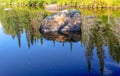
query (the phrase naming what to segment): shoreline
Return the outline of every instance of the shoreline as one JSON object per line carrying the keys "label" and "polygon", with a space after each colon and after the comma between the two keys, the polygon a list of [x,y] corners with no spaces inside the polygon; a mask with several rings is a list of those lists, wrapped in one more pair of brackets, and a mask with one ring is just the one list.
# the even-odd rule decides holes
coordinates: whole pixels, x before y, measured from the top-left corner
{"label": "shoreline", "polygon": [[13,6],[18,7],[22,7],[26,6],[31,7],[42,7],[56,9],[69,8],[84,8],[82,9],[87,8],[94,8],[92,9],[101,8],[109,8],[116,9],[120,9],[120,6],[90,6],[82,5],[72,6],[68,5],[62,6],[55,4],[44,5],[42,6],[38,4],[31,4],[33,5],[25,4],[6,4],[0,3],[0,6],[4,6],[2,7],[7,6],[11,6],[15,7]]}

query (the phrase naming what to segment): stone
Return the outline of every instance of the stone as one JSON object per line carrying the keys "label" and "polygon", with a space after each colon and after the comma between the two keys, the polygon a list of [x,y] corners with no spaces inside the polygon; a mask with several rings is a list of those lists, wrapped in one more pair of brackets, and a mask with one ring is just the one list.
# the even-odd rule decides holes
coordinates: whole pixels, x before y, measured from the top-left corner
{"label": "stone", "polygon": [[81,13],[77,10],[63,10],[63,11],[55,13],[45,18],[42,22],[40,27],[40,31],[43,32],[71,32],[80,31],[81,26],[82,22]]}
{"label": "stone", "polygon": [[12,8],[6,8],[4,9],[5,11],[14,10]]}

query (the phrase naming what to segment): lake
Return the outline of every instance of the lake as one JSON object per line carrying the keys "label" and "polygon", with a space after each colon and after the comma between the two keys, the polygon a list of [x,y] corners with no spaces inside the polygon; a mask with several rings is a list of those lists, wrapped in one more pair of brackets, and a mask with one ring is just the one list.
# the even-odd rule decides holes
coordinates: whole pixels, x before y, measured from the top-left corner
{"label": "lake", "polygon": [[[119,76],[120,74],[120,33],[119,35],[120,29],[120,10],[118,9],[79,9],[82,15],[82,23],[81,32],[74,32],[56,33],[58,32],[50,33],[43,33],[45,34],[40,33],[39,28],[41,23],[43,19],[51,14],[52,13],[47,11],[43,8],[39,8],[39,7],[34,8],[28,7],[0,7],[0,75],[3,76],[79,76],[83,75],[88,76],[102,76],[100,75],[109,76]],[[13,9],[6,10],[4,9],[7,8],[11,8]]]}

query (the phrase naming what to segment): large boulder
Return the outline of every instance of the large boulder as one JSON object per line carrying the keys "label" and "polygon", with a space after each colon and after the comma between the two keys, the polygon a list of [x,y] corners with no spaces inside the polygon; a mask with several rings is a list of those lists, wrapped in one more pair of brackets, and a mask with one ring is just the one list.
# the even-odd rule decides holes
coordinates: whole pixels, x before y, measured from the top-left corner
{"label": "large boulder", "polygon": [[56,13],[53,14],[45,18],[42,22],[41,26],[40,27],[40,31],[43,32],[71,32],[80,31],[80,29],[82,21],[81,15],[79,11],[75,10],[66,10]]}

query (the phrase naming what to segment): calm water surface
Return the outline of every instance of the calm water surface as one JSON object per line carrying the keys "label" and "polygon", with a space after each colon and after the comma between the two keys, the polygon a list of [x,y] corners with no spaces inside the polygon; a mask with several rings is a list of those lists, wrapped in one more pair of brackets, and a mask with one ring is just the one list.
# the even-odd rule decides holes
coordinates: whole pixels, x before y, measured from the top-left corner
{"label": "calm water surface", "polygon": [[11,10],[6,11],[4,8],[0,8],[0,76],[79,76],[83,75],[88,76],[94,76],[92,75],[98,76],[102,75],[109,76],[119,76],[120,74],[120,38],[119,34],[120,24],[120,11],[118,10],[84,10],[80,9],[82,14],[83,21],[81,31],[81,33],[77,32],[73,33],[63,33],[65,34],[57,33],[51,33],[41,34],[39,31],[39,27],[42,20],[47,16],[51,14],[52,13],[49,13],[43,9],[37,8],[18,8],[16,7]]}

